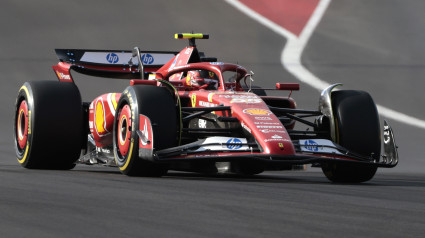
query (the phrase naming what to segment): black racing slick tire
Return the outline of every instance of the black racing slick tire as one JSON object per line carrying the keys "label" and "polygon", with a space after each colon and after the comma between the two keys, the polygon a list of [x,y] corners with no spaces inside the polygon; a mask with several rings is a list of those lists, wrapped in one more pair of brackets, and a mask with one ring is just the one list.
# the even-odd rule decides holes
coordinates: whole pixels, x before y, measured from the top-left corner
{"label": "black racing slick tire", "polygon": [[17,158],[19,163],[24,167],[30,169],[71,169],[75,166],[75,162],[80,156],[83,140],[83,112],[81,96],[77,87],[74,83],[49,81],[36,81],[32,82],[26,82],[19,90],[16,102],[14,126],[14,141]]}
{"label": "black racing slick tire", "polygon": [[139,114],[143,114],[151,121],[153,133],[154,149],[155,151],[176,146],[178,137],[177,128],[177,109],[173,95],[166,88],[153,86],[142,85],[128,86],[119,99],[115,117],[113,133],[113,143],[115,160],[119,168],[122,173],[131,176],[163,176],[167,171],[167,167],[162,164],[145,159],[139,157],[139,136],[136,134],[140,124]]}
{"label": "black racing slick tire", "polygon": [[[336,143],[355,153],[372,158],[376,161],[379,160],[381,149],[380,124],[376,106],[371,96],[367,92],[352,90],[343,90],[333,92],[331,96],[333,113],[334,115],[336,128]],[[358,183],[367,181],[373,178],[377,170],[377,167],[369,164],[365,164],[346,162],[334,162],[330,163],[322,164],[322,169],[327,178],[333,182],[350,183]]]}

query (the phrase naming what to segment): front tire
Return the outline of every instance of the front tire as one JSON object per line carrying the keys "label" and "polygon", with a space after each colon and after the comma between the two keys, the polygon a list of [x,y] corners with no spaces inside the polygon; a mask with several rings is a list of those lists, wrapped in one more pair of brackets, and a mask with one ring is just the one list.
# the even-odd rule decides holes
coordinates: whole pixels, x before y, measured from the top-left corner
{"label": "front tire", "polygon": [[[336,130],[336,143],[355,153],[372,158],[376,161],[379,160],[381,148],[380,127],[379,118],[375,103],[369,94],[362,91],[348,90],[334,91],[331,96],[332,100],[332,107],[335,120]],[[341,182],[358,183],[367,181],[373,178],[377,170],[377,167],[369,164],[363,164],[348,162],[334,162],[322,164],[322,170],[328,179],[334,182]]]}
{"label": "front tire", "polygon": [[30,169],[72,169],[75,165],[75,161],[79,158],[82,146],[83,120],[83,112],[81,96],[78,89],[75,84],[69,83],[50,81],[35,81],[33,82],[26,82],[19,90],[15,108],[14,139],[15,148],[18,161],[23,167]]}
{"label": "front tire", "polygon": [[153,132],[154,150],[159,150],[176,146],[177,144],[177,111],[173,96],[166,88],[142,85],[128,86],[119,100],[114,123],[113,136],[114,154],[117,165],[122,173],[131,176],[161,176],[167,172],[167,167],[158,163],[140,158],[139,155],[139,138],[137,134],[140,125],[139,114],[143,114],[149,118],[152,124]]}

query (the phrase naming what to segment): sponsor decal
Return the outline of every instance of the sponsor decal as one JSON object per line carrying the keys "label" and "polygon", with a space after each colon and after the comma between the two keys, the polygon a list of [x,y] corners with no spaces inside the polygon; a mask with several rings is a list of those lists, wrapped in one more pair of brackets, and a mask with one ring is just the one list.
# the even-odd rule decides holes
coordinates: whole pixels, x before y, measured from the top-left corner
{"label": "sponsor decal", "polygon": [[274,122],[254,122],[254,124],[259,125],[280,125],[280,123]]}
{"label": "sponsor decal", "polygon": [[280,148],[284,148],[284,147],[283,143],[278,143],[278,145]]}
{"label": "sponsor decal", "polygon": [[251,115],[268,115],[272,114],[272,112],[268,110],[264,109],[254,108],[248,108],[250,109],[245,109],[244,108],[243,113]]}
{"label": "sponsor decal", "polygon": [[[136,57],[132,57],[132,53],[120,52],[86,52],[80,60],[86,62],[98,63],[105,64],[122,64],[127,65],[130,59],[134,65],[138,65],[139,61]],[[166,53],[146,53],[140,52],[141,54],[140,60],[141,60],[143,64],[152,64],[154,63],[158,65],[163,65],[169,62],[175,55],[171,53],[170,54]]]}
{"label": "sponsor decal", "polygon": [[191,101],[192,107],[195,107],[196,105],[196,94],[192,94],[191,97]]}
{"label": "sponsor decal", "polygon": [[332,141],[324,139],[316,139],[314,140],[310,139],[308,140],[299,140],[299,144],[301,148],[302,151],[309,152],[320,152],[329,153],[342,154],[336,147],[336,146]]}
{"label": "sponsor decal", "polygon": [[119,58],[117,54],[113,53],[108,53],[110,54],[107,54],[106,58],[109,63],[114,64],[118,62],[119,60]]}
{"label": "sponsor decal", "polygon": [[31,128],[31,110],[28,110],[28,134],[29,134],[33,133],[31,131],[32,126]]}
{"label": "sponsor decal", "polygon": [[384,134],[383,132],[384,140],[384,144],[388,144],[389,143],[391,139],[390,128],[388,125],[384,125]]}
{"label": "sponsor decal", "polygon": [[[132,53],[122,52],[110,52],[104,51],[106,52],[85,52],[79,61],[87,62],[105,64],[120,64],[127,65],[131,58],[133,65],[138,65],[139,61],[136,57],[132,57]],[[141,56],[140,60],[145,64],[150,64],[163,65],[167,63],[175,57],[175,55],[171,53],[152,53],[140,52]]]}
{"label": "sponsor decal", "polygon": [[275,130],[265,129],[261,129],[263,130],[259,130],[263,133],[286,133],[286,131],[282,130]]}
{"label": "sponsor decal", "polygon": [[244,94],[220,94],[219,97],[222,97],[228,99],[259,99],[258,96],[249,94],[248,95]]}
{"label": "sponsor decal", "polygon": [[104,109],[103,102],[102,100],[98,100],[96,103],[95,110],[95,122],[96,130],[99,136],[104,136],[102,135],[108,132],[106,128],[105,112]]}
{"label": "sponsor decal", "polygon": [[151,54],[145,53],[147,54],[143,54],[141,57],[142,63],[145,65],[149,65],[154,63],[154,58]]}
{"label": "sponsor decal", "polygon": [[207,154],[202,154],[200,155],[190,155],[186,156],[186,158],[195,157],[193,158],[197,158],[212,157],[217,157],[215,156],[223,157],[227,155],[215,154],[211,155]]}
{"label": "sponsor decal", "polygon": [[[152,80],[156,79],[156,73],[152,74],[149,74],[148,79],[148,80]],[[176,74],[175,74],[171,77],[176,76]],[[171,78],[170,79],[171,81]]]}
{"label": "sponsor decal", "polygon": [[198,122],[198,127],[201,128],[207,128],[207,121],[203,119],[199,119]]}
{"label": "sponsor decal", "polygon": [[283,137],[276,134],[271,137],[274,139],[279,139],[283,138]]}
{"label": "sponsor decal", "polygon": [[215,107],[219,105],[212,103],[203,101],[199,101],[199,106],[206,107]]}
{"label": "sponsor decal", "polygon": [[256,127],[260,129],[264,128],[275,129],[283,129],[283,126],[265,126],[257,125]]}
{"label": "sponsor decal", "polygon": [[253,117],[257,120],[268,121],[273,119],[270,117]]}
{"label": "sponsor decal", "polygon": [[234,98],[236,99],[232,99],[230,103],[240,103],[253,104],[260,103],[263,101],[260,99],[242,99]]}
{"label": "sponsor decal", "polygon": [[304,145],[305,145],[304,148],[309,151],[317,151],[319,150],[319,146],[318,143],[317,143],[313,140],[305,140]]}
{"label": "sponsor decal", "polygon": [[[128,91],[127,96],[129,100],[131,109],[132,108],[135,108],[135,103],[134,105],[133,98],[131,96],[130,91],[129,93]],[[132,122],[133,120],[133,125],[132,125],[134,128],[134,119],[136,118],[135,115],[135,110],[130,110],[132,111],[131,116]]]}
{"label": "sponsor decal", "polygon": [[56,73],[59,79],[62,80],[71,80],[71,79],[70,75],[69,75],[56,71]]}
{"label": "sponsor decal", "polygon": [[277,138],[275,139],[265,139],[264,142],[278,141],[285,142],[290,142],[290,140],[286,139],[281,139]]}
{"label": "sponsor decal", "polygon": [[240,139],[236,138],[232,138],[230,139],[225,143],[232,143],[232,145],[227,145],[227,148],[231,150],[236,150],[241,148],[242,146],[242,141]]}
{"label": "sponsor decal", "polygon": [[98,147],[95,149],[99,152],[110,154],[111,152],[112,151],[106,148]]}
{"label": "sponsor decal", "polygon": [[210,62],[211,65],[224,65],[224,63],[222,62]]}
{"label": "sponsor decal", "polygon": [[105,64],[128,64],[129,59],[132,59],[133,63],[138,62],[136,58],[132,58],[132,57],[131,53],[109,52],[104,51],[106,52],[85,52],[81,58],[80,61],[87,62]]}
{"label": "sponsor decal", "polygon": [[228,150],[232,150],[245,151],[249,149],[250,148],[246,145],[243,144],[247,143],[247,139],[243,138],[227,137],[209,137],[205,139],[205,140],[199,148],[194,151],[199,152],[206,152],[206,151],[210,152]]}
{"label": "sponsor decal", "polygon": [[111,131],[112,133],[113,125],[113,120],[115,113],[115,108],[116,106],[114,102],[116,102],[116,93],[105,94],[100,96],[93,101],[90,105],[89,114],[90,112],[90,119],[92,122],[91,128],[94,136],[97,137],[97,136],[101,137],[108,136]]}

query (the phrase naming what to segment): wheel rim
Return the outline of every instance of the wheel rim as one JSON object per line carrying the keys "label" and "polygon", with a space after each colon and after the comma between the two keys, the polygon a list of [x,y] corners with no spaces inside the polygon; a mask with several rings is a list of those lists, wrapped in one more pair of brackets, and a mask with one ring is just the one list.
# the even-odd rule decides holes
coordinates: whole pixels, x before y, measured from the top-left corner
{"label": "wheel rim", "polygon": [[18,115],[16,123],[16,137],[18,142],[18,146],[22,151],[25,147],[27,143],[28,135],[28,106],[25,100],[23,100],[20,105],[19,109],[18,110]]}
{"label": "wheel rim", "polygon": [[129,106],[130,105],[125,105],[119,114],[119,119],[116,134],[117,132],[117,142],[119,150],[121,155],[126,156],[128,152],[130,143],[131,133],[130,127],[131,123],[131,110]]}

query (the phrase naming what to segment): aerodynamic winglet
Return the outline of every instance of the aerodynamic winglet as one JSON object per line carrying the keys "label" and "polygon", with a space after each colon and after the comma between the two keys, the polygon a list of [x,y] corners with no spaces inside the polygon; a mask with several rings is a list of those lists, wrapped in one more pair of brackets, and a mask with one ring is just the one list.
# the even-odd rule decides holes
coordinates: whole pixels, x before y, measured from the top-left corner
{"label": "aerodynamic winglet", "polygon": [[382,161],[380,162],[387,164],[392,167],[396,166],[398,164],[398,160],[399,160],[397,148],[398,148],[395,142],[393,131],[391,127],[389,125],[385,119],[384,122],[384,129],[383,133],[384,137],[384,155],[382,155]]}

